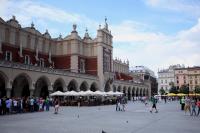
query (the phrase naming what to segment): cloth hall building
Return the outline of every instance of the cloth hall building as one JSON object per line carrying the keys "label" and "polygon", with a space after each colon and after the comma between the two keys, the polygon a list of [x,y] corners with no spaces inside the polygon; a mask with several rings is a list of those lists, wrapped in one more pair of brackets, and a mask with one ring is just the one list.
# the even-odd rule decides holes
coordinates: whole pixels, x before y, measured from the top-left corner
{"label": "cloth hall building", "polygon": [[143,82],[138,83],[134,81],[133,77],[132,77],[127,74],[129,67],[129,62],[121,62],[113,59],[113,45],[111,32],[109,30],[107,22],[105,20],[105,25],[97,30],[96,38],[92,39],[86,30],[85,36],[82,39],[77,32],[77,26],[73,25],[71,34],[63,38],[60,36],[57,38],[52,38],[48,31],[42,34],[35,28],[33,23],[30,27],[21,27],[14,15],[10,20],[6,21],[0,18],[0,96],[14,97],[31,96],[44,97],[57,90],[64,91],[72,91],[70,90],[79,91],[94,90],[107,91],[120,91],[125,93],[130,100],[134,96],[148,96],[152,93],[149,85]]}

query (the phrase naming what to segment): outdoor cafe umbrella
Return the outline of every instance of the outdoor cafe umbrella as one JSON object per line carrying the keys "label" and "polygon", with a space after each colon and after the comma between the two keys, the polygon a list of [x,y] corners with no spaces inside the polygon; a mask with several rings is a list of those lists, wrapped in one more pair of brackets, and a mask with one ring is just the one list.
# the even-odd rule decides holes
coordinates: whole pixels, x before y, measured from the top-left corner
{"label": "outdoor cafe umbrella", "polygon": [[49,95],[52,96],[64,96],[64,93],[60,91],[57,91],[51,94]]}
{"label": "outdoor cafe umbrella", "polygon": [[167,96],[176,96],[176,94],[174,93],[168,93]]}
{"label": "outdoor cafe umbrella", "polygon": [[123,95],[124,93],[116,91],[115,93],[114,91],[114,95],[119,96]]}
{"label": "outdoor cafe umbrella", "polygon": [[112,91],[108,91],[110,92],[106,92],[106,95],[111,96],[115,95],[116,94]]}
{"label": "outdoor cafe umbrella", "polygon": [[177,96],[186,96],[186,94],[182,93],[178,93]]}
{"label": "outdoor cafe umbrella", "polygon": [[66,96],[78,96],[79,95],[78,92],[71,90],[73,91],[68,91],[63,94]]}
{"label": "outdoor cafe umbrella", "polygon": [[86,96],[94,96],[95,93],[93,91],[89,90],[88,90],[84,92]]}
{"label": "outdoor cafe umbrella", "polygon": [[98,91],[98,90],[94,92],[94,95],[99,96],[106,96],[106,93],[101,91]]}

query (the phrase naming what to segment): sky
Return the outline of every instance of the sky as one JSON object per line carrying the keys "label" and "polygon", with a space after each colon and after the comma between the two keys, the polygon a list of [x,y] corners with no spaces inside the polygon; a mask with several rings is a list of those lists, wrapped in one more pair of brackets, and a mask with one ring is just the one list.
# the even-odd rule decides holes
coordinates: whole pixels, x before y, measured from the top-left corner
{"label": "sky", "polygon": [[191,66],[200,66],[200,0],[122,0],[54,0],[0,0],[0,17],[8,21],[14,14],[22,27],[29,27],[33,21],[36,28],[43,34],[47,28],[53,38],[57,37],[61,34],[63,38],[72,32],[72,25],[77,23],[77,30],[82,38],[87,27],[89,33],[92,38],[95,38],[97,30],[100,24],[103,26],[105,17],[107,18],[107,22],[113,36],[113,59],[118,58],[122,60],[129,60],[130,64],[130,67],[143,65],[157,73],[158,70],[166,68],[170,65],[179,64],[184,64],[186,67]]}

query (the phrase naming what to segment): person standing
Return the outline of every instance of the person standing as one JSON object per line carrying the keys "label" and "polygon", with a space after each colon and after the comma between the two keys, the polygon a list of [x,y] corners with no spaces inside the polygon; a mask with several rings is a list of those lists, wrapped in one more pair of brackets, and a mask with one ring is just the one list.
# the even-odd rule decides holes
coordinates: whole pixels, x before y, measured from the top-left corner
{"label": "person standing", "polygon": [[53,113],[58,114],[59,104],[59,100],[57,99],[56,98],[54,104],[55,108],[54,106],[55,110],[55,112]]}
{"label": "person standing", "polygon": [[190,104],[191,106],[191,101],[189,97],[186,97],[185,102],[185,114],[186,114],[188,110],[191,115],[191,111]]}
{"label": "person standing", "polygon": [[180,100],[181,108],[181,110],[184,110],[185,104],[185,98],[183,96]]}
{"label": "person standing", "polygon": [[195,102],[194,97],[191,101],[191,107],[192,111],[191,112],[191,116],[193,116],[193,112],[195,116],[196,114],[196,100]]}
{"label": "person standing", "polygon": [[156,108],[157,101],[158,100],[154,97],[151,98],[152,106],[152,107],[150,111],[152,114],[153,109],[157,110],[154,112],[157,113],[158,113],[157,106]]}
{"label": "person standing", "polygon": [[198,109],[197,116],[200,114],[200,99],[198,99],[197,104]]}

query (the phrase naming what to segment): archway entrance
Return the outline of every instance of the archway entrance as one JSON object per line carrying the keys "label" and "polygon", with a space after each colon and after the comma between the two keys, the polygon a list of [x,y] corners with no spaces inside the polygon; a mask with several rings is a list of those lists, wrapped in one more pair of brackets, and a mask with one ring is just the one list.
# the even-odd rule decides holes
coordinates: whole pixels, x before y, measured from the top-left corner
{"label": "archway entrance", "polygon": [[128,100],[131,100],[131,90],[132,89],[128,88]]}
{"label": "archway entrance", "polygon": [[124,87],[123,90],[124,95],[127,96],[126,89],[126,87]]}
{"label": "archway entrance", "polygon": [[30,96],[29,83],[29,82],[26,76],[22,74],[22,75],[17,76],[14,80],[12,86],[11,96],[14,97],[26,97]]}
{"label": "archway entrance", "polygon": [[88,86],[87,82],[84,81],[80,86],[80,91],[87,91],[88,90]]}
{"label": "archway entrance", "polygon": [[53,89],[55,93],[55,91],[59,91],[63,92],[64,88],[63,90],[63,81],[61,79],[57,79],[54,84]]}
{"label": "archway entrance", "polygon": [[109,92],[111,90],[110,85],[110,81],[108,80],[105,85],[104,91],[107,92]]}
{"label": "archway entrance", "polygon": [[44,77],[42,77],[38,79],[35,85],[35,87],[34,96],[38,97],[47,98],[45,97],[49,96],[48,86],[50,85],[50,81],[49,83],[48,80]]}
{"label": "archway entrance", "polygon": [[117,91],[120,92],[121,92],[121,86],[118,86]]}
{"label": "archway entrance", "polygon": [[113,92],[116,92],[117,91],[116,86],[113,86]]}
{"label": "archway entrance", "polygon": [[76,81],[75,80],[71,80],[73,81],[69,81],[71,82],[69,83],[67,89],[68,87],[68,91],[73,91],[71,90],[76,91],[77,91],[77,86],[78,86]]}
{"label": "archway entrance", "polygon": [[90,88],[91,92],[92,90],[93,92],[98,90],[97,84],[95,82],[93,83],[92,84]]}
{"label": "archway entrance", "polygon": [[0,98],[4,97],[5,96],[6,96],[5,81],[4,77],[0,74]]}
{"label": "archway entrance", "polygon": [[135,95],[135,88],[133,88],[132,91],[132,96],[134,99]]}

